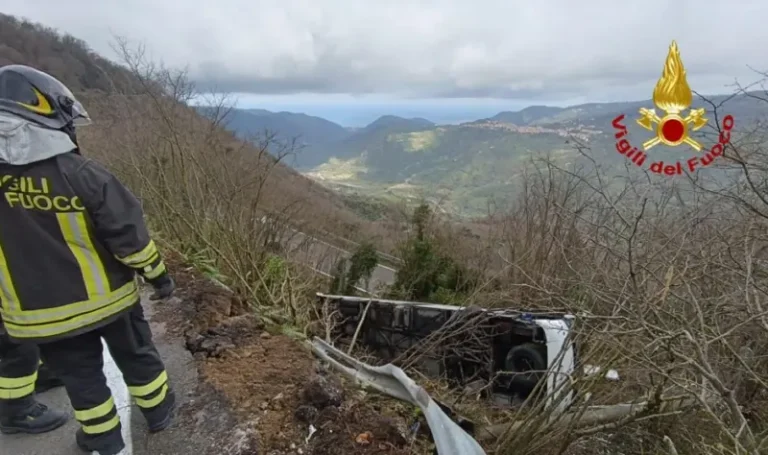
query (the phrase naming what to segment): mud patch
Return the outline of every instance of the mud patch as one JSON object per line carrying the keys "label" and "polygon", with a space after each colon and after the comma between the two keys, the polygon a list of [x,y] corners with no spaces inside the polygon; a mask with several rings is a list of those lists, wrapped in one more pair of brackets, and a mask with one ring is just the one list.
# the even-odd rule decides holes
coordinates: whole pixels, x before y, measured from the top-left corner
{"label": "mud patch", "polygon": [[320,365],[305,344],[281,333],[267,331],[257,317],[237,298],[174,257],[168,257],[167,262],[179,289],[177,296],[183,300],[183,314],[162,314],[170,330],[185,336],[187,349],[194,354],[202,380],[224,395],[237,417],[238,425],[232,436],[239,440],[230,444],[232,455],[248,455],[257,453],[265,455],[333,455],[371,454],[392,455],[425,454],[422,442],[409,442],[408,428],[415,420],[412,408],[391,400],[367,396],[355,386],[350,386]]}
{"label": "mud patch", "polygon": [[293,417],[294,409],[299,406],[302,386],[314,369],[314,361],[309,353],[293,340],[283,335],[272,335],[263,332],[252,344],[233,348],[220,358],[210,358],[203,362],[201,373],[206,380],[224,392],[237,412],[241,417],[252,421],[260,435],[261,445],[265,450],[265,454],[270,454],[269,450],[298,448],[308,432],[308,427],[299,424]]}
{"label": "mud patch", "polygon": [[[294,415],[298,420],[312,425],[317,431],[310,440],[308,445],[309,453],[313,455],[364,454],[406,455],[420,453],[424,453],[423,444],[408,444],[408,419],[403,416],[407,411],[404,406],[400,408],[401,414],[396,413],[397,408],[390,408],[391,416],[386,416],[371,403],[375,398],[356,391],[355,395],[343,400],[334,400],[333,386],[327,390],[327,379],[322,376],[316,376],[305,387],[303,398],[304,403],[298,407]],[[323,390],[332,392],[326,392],[317,393]]]}

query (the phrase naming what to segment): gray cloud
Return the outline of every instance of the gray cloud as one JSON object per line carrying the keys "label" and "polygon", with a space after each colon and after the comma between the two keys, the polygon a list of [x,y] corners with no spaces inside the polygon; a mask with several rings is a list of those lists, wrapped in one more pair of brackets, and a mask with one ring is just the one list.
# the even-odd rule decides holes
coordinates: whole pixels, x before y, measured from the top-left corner
{"label": "gray cloud", "polygon": [[3,12],[24,16],[70,33],[87,41],[97,52],[113,57],[110,45],[114,34],[145,43],[155,57],[172,66],[186,66],[200,88],[247,93],[381,93],[411,97],[609,98],[649,98],[672,38],[678,41],[693,89],[706,93],[721,92],[736,78],[749,82],[757,78],[747,65],[768,67],[768,28],[762,23],[768,14],[768,3],[763,0],[653,0],[643,1],[571,0],[527,1],[505,0],[194,0],[179,1],[161,0],[71,0],[65,4],[48,0],[6,0]]}

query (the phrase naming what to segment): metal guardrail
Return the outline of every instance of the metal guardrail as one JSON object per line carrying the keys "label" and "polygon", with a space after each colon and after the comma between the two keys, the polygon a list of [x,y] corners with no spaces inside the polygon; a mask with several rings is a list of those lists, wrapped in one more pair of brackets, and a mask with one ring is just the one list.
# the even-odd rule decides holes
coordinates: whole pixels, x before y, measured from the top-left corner
{"label": "metal guardrail", "polygon": [[[287,229],[309,241],[309,243],[322,244],[346,255],[351,255],[352,252],[316,237],[293,228],[285,223],[280,223]],[[304,263],[304,265],[314,272],[319,274],[327,278],[333,278],[333,275],[319,269],[313,264]],[[377,251],[379,256],[392,262],[402,264],[401,260],[393,256]],[[354,286],[356,290],[372,297],[378,297],[376,293],[360,287]],[[356,242],[333,235],[329,233],[324,233],[350,244],[360,246]],[[396,270],[378,262],[377,267],[396,272]],[[269,222],[273,222],[267,216],[263,216],[260,221],[263,225]]]}
{"label": "metal guardrail", "polygon": [[[290,230],[303,236],[311,241],[318,242],[335,249],[345,253],[352,254],[352,252],[345,249],[336,245],[334,245],[314,236],[297,230],[290,227],[286,227]],[[381,258],[385,259],[389,261],[394,264],[400,265],[404,264],[402,260],[393,256],[377,251],[377,255]],[[359,246],[356,242],[338,237],[335,238],[343,240],[354,245]],[[389,267],[379,264],[381,266],[389,268]]]}
{"label": "metal guardrail", "polygon": [[[389,261],[394,264],[402,265],[403,263],[402,259],[383,252],[377,250],[376,252],[379,257]],[[360,244],[352,240],[341,237],[323,230],[319,231],[325,235],[326,235],[351,245],[358,248]]]}
{"label": "metal guardrail", "polygon": [[[308,264],[305,264],[306,266],[316,273],[317,273],[327,278],[331,278],[331,279],[335,278],[332,275],[315,268]],[[353,286],[354,289],[360,292],[362,292],[372,297],[377,297],[377,295],[365,289],[361,288],[357,286]]]}
{"label": "metal guardrail", "polygon": [[[312,240],[320,242],[344,252],[351,253],[351,252],[340,247],[327,242],[314,236],[295,229],[286,223],[281,223],[287,228],[294,232],[302,235]],[[351,240],[338,236],[335,234],[322,230],[317,230],[322,234],[353,246],[356,248],[360,246],[360,244]],[[402,265],[403,263],[402,259],[396,257],[389,254],[377,250],[376,252],[379,257],[393,264]],[[273,221],[265,215],[260,220],[263,225],[268,221]]]}

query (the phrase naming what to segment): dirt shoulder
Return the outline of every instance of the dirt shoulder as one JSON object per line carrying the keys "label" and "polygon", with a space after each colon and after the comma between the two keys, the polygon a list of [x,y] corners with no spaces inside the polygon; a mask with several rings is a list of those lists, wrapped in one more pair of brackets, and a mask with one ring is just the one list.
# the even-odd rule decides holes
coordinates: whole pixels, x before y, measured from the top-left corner
{"label": "dirt shoulder", "polygon": [[[168,332],[184,338],[188,350],[193,354],[200,380],[200,389],[220,395],[233,415],[240,440],[236,451],[229,450],[226,455],[286,455],[290,454],[319,455],[383,454],[392,455],[425,454],[424,440],[411,441],[409,427],[417,422],[414,409],[388,399],[368,394],[349,384],[335,374],[324,369],[302,342],[280,333],[269,333],[247,306],[230,293],[172,255],[166,260],[179,288],[178,294],[183,306],[158,306],[156,318],[164,323]],[[216,418],[209,412],[205,412],[204,419]]]}

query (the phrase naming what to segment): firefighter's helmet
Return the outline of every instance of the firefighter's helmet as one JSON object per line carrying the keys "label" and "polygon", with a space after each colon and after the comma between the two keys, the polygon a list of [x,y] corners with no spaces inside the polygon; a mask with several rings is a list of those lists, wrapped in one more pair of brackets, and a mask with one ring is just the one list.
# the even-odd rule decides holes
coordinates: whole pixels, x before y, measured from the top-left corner
{"label": "firefighter's helmet", "polygon": [[7,112],[48,128],[56,129],[71,128],[75,126],[82,126],[90,124],[91,120],[85,109],[68,88],[56,78],[46,73],[31,67],[23,65],[8,65],[0,67],[0,112]]}

